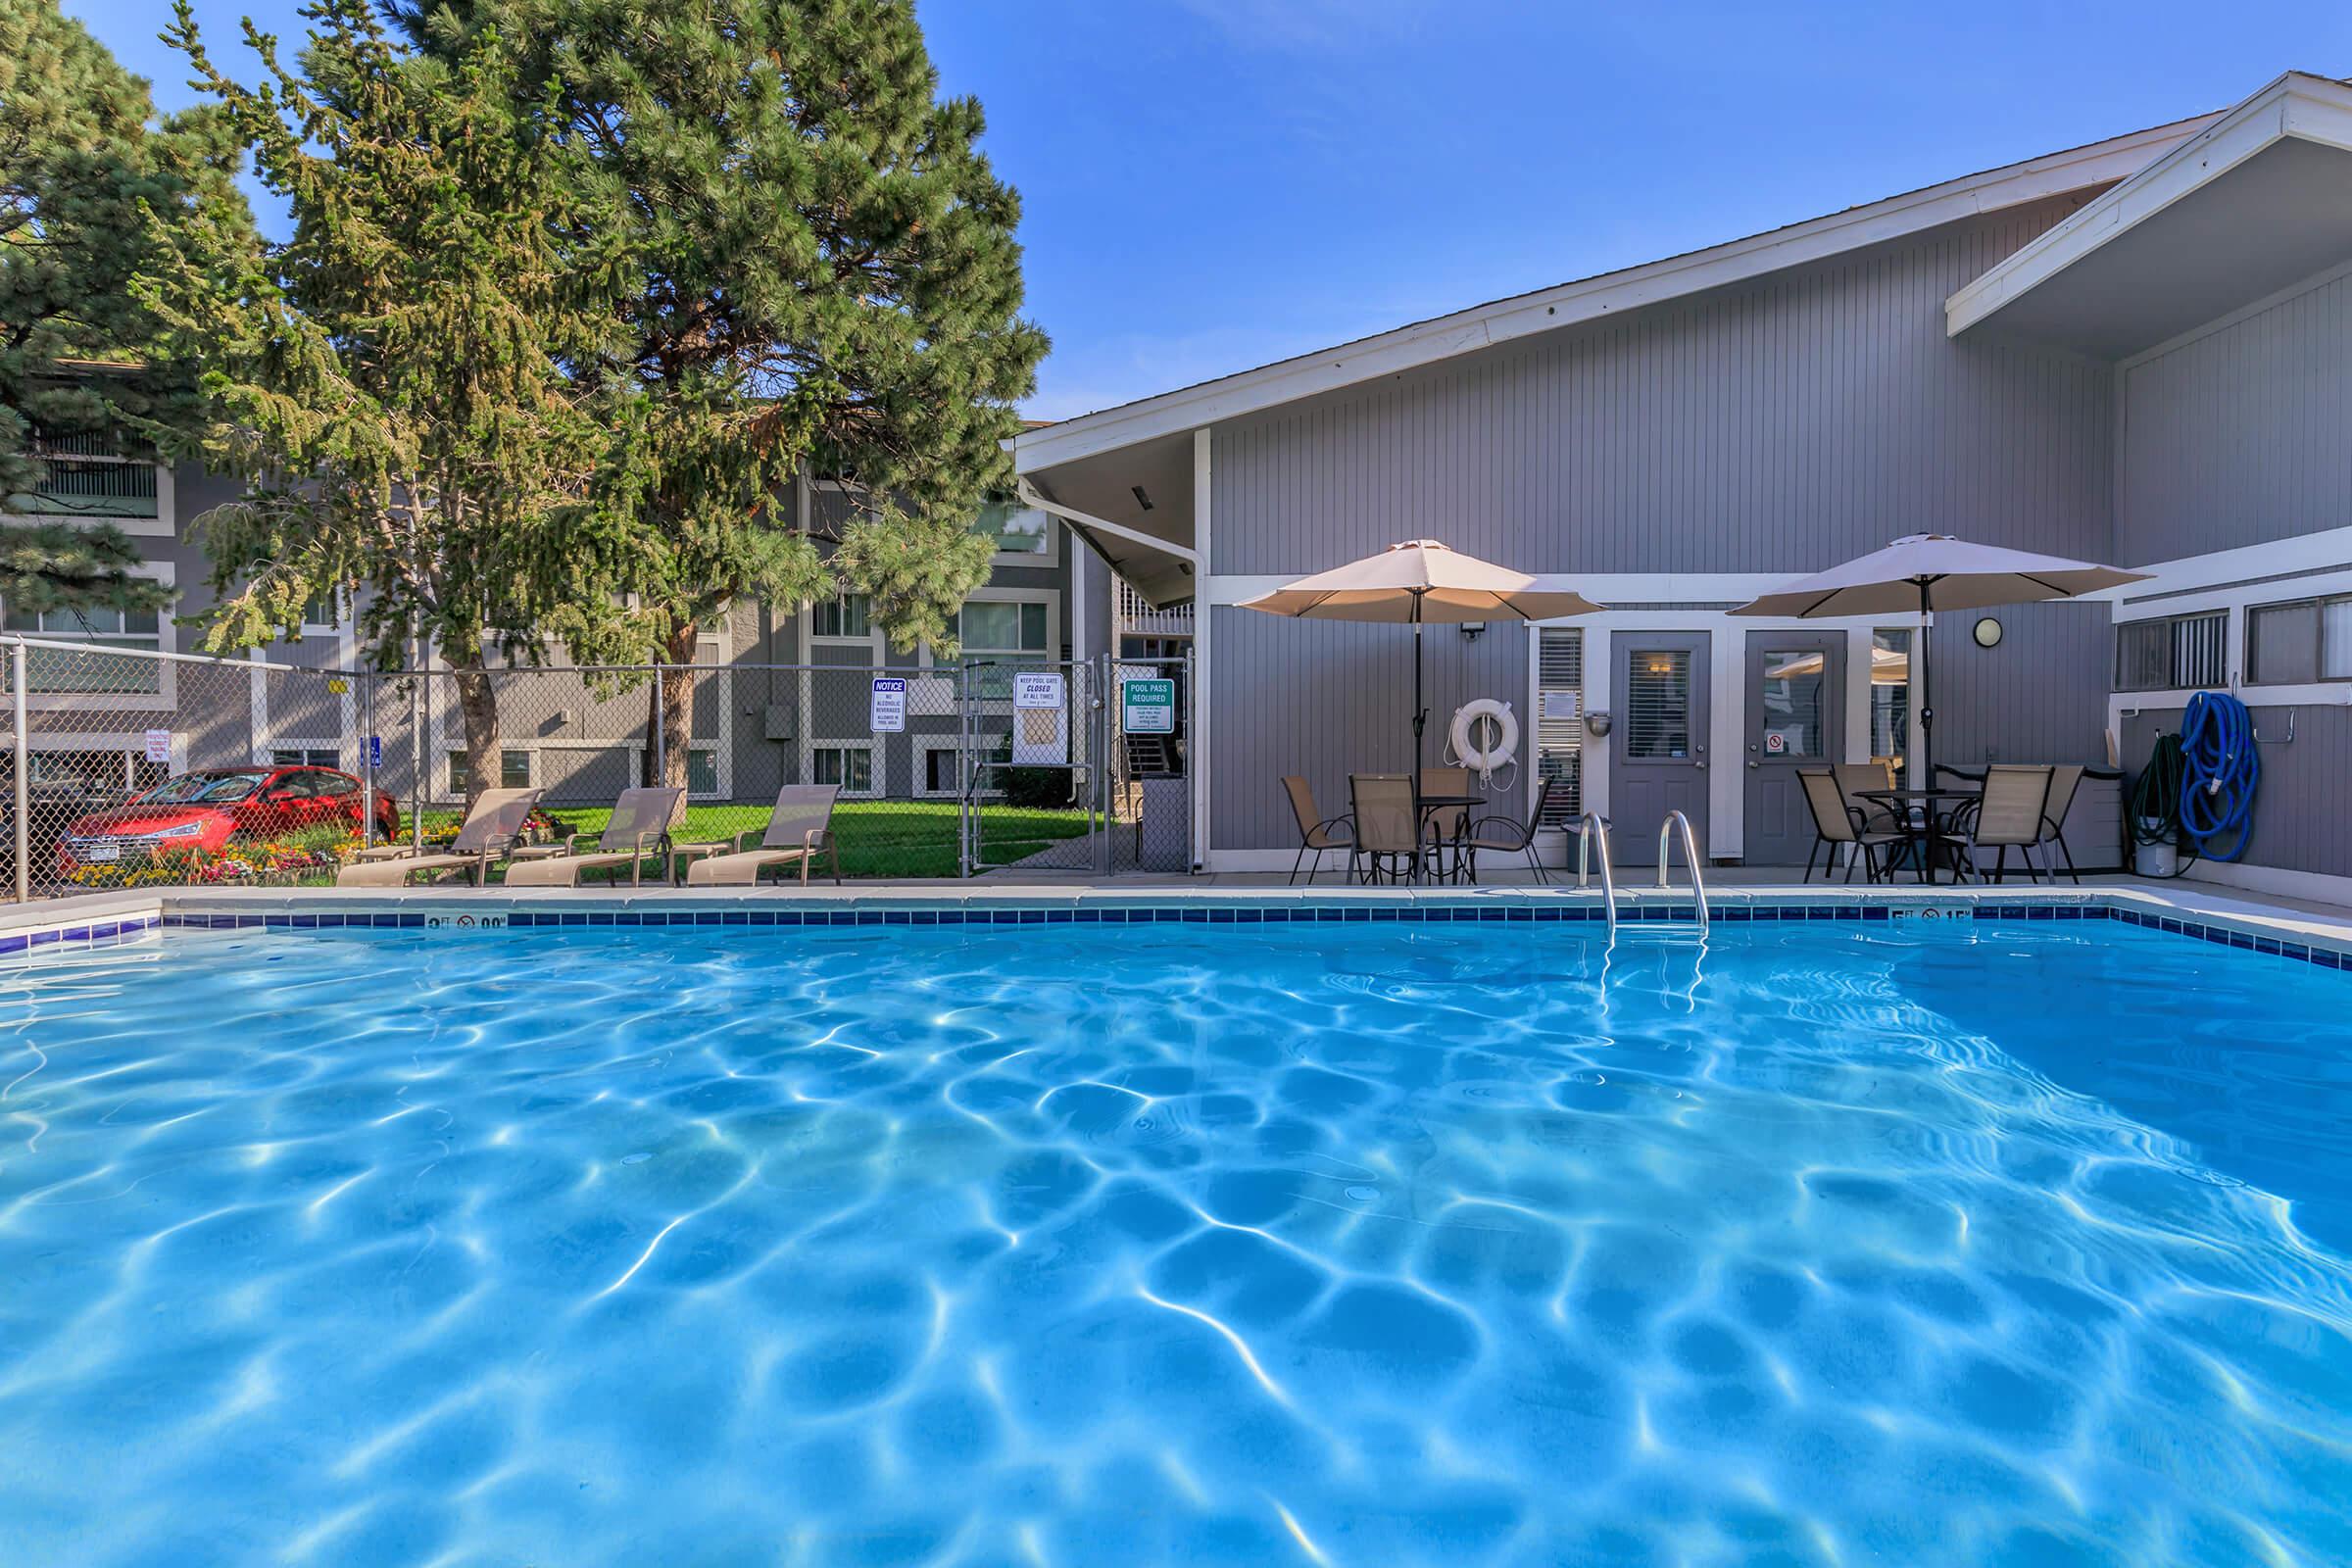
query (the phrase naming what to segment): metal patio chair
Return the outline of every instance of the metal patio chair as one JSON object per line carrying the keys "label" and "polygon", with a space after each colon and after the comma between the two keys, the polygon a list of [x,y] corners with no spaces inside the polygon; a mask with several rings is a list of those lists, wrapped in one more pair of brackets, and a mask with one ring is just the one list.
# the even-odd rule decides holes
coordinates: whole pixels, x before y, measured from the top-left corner
{"label": "metal patio chair", "polygon": [[[1853,854],[1847,865],[1845,881],[1850,882],[1857,862],[1865,871],[1869,881],[1876,883],[1891,871],[1894,851],[1910,841],[1890,814],[1880,811],[1884,826],[1871,826],[1870,804],[1851,801],[1832,769],[1800,767],[1796,772],[1816,828],[1816,841],[1809,851],[1802,880],[1809,883],[1816,858],[1822,858],[1825,879],[1834,865],[1838,846],[1851,846]],[[1862,788],[1883,787],[1866,783]]]}
{"label": "metal patio chair", "polygon": [[1542,778],[1530,812],[1525,820],[1493,814],[1471,822],[1460,850],[1469,882],[1478,882],[1476,856],[1481,850],[1523,854],[1538,883],[1548,883],[1548,876],[1536,852],[1535,843],[1550,796],[1557,781],[1550,777]]}
{"label": "metal patio chair", "polygon": [[1281,780],[1302,839],[1289,881],[1295,886],[1302,863],[1311,850],[1315,858],[1306,871],[1310,886],[1319,872],[1321,854],[1345,850],[1348,857],[1348,870],[1352,874],[1356,853],[1352,818],[1347,815],[1323,818],[1314,800],[1310,783],[1301,775],[1285,775]]}
{"label": "metal patio chair", "polygon": [[1357,859],[1365,882],[1391,881],[1411,880],[1419,871],[1421,844],[1417,823],[1418,796],[1412,776],[1400,774],[1351,774],[1349,781]]}
{"label": "metal patio chair", "polygon": [[[1964,803],[1951,813],[1948,833],[1964,842],[1963,863],[1982,880],[2005,882],[2007,850],[2017,848],[2030,875],[2038,881],[2042,874],[2034,865],[2032,852],[2044,838],[2044,814],[2051,790],[2054,769],[2047,765],[1994,763],[1987,765],[1982,791],[1975,800]],[[1986,847],[1997,850],[1996,862],[1988,876],[1982,865],[1979,852]]]}
{"label": "metal patio chair", "polygon": [[2061,764],[2053,767],[2048,796],[2042,814],[2042,836],[2037,845],[2054,881],[2056,866],[2049,854],[2052,845],[2064,858],[2066,872],[2078,886],[2081,878],[2063,832],[2064,824],[2086,771],[2082,764]]}

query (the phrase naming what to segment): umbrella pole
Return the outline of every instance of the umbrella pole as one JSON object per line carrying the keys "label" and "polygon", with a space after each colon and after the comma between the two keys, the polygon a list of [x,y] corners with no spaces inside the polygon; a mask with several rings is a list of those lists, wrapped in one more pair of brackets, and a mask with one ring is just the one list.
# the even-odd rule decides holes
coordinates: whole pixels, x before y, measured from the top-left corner
{"label": "umbrella pole", "polygon": [[1932,628],[1929,582],[1923,579],[1919,583],[1921,625],[1920,654],[1921,668],[1920,754],[1921,762],[1920,777],[1912,783],[1915,788],[1934,788],[1933,737]]}
{"label": "umbrella pole", "polygon": [[1422,596],[1416,592],[1413,597],[1414,672],[1415,676],[1412,724],[1413,741],[1411,773],[1417,778],[1421,766],[1426,716],[1423,695],[1423,642]]}

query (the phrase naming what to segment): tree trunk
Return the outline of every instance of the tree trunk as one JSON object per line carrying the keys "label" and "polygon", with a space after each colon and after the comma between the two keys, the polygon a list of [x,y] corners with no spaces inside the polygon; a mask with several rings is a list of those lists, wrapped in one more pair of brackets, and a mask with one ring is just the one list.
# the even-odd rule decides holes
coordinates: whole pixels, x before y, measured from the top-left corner
{"label": "tree trunk", "polygon": [[689,758],[696,678],[702,672],[694,662],[697,638],[695,627],[690,624],[668,638],[661,652],[662,667],[649,689],[649,723],[659,735],[659,747],[648,746],[643,762],[643,778],[650,785],[686,789],[689,778]]}
{"label": "tree trunk", "polygon": [[465,736],[466,762],[466,802],[468,811],[484,791],[498,786],[503,774],[495,686],[476,654],[455,671]]}

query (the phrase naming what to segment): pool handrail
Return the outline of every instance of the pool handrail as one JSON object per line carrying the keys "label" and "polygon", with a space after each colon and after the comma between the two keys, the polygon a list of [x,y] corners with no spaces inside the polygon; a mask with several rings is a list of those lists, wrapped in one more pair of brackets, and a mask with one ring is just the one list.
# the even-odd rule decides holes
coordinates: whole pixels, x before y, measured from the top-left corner
{"label": "pool handrail", "polygon": [[1589,887],[1589,849],[1594,841],[1596,829],[1609,936],[1614,937],[1617,923],[1616,895],[1609,842],[1609,823],[1597,811],[1588,810],[1580,817],[1578,825],[1578,886],[1581,891]]}
{"label": "pool handrail", "polygon": [[1667,812],[1660,826],[1657,851],[1657,887],[1662,890],[1670,888],[1670,846],[1677,829],[1685,858],[1690,872],[1698,932],[1703,938],[1708,928],[1709,914],[1703,877],[1695,848],[1693,833],[1688,818],[1680,809]]}

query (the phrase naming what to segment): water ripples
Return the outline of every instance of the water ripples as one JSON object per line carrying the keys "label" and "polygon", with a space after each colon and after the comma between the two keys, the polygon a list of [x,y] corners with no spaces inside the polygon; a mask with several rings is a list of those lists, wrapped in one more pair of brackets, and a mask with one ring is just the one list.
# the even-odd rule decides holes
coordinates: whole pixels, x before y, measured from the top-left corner
{"label": "water ripples", "polygon": [[1577,931],[1347,927],[1265,930],[615,932],[483,936],[209,933],[31,971],[0,994],[0,1558],[48,1564],[1420,1563],[2327,1563],[2352,1556],[2352,1055],[2344,976],[2144,933],[1730,931],[1708,947]]}

